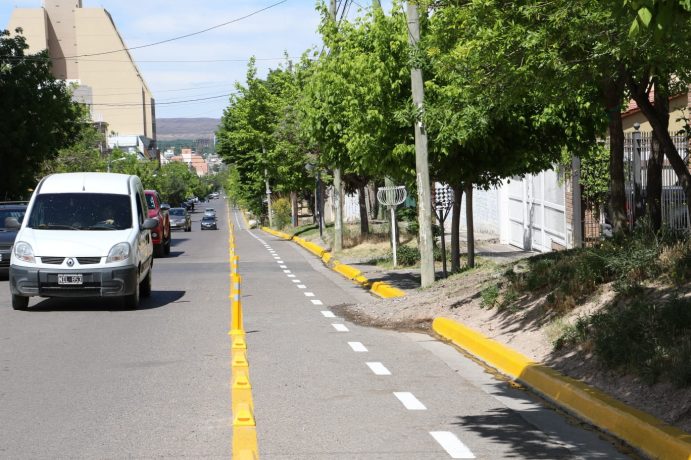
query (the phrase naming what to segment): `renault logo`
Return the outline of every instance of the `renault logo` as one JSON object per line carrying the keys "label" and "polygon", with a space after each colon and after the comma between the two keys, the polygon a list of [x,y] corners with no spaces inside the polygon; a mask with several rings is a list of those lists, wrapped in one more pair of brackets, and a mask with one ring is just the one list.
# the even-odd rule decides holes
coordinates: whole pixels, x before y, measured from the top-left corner
{"label": "renault logo", "polygon": [[70,258],[68,258],[66,262],[69,267],[72,267],[73,266],[75,262],[74,263],[74,259]]}

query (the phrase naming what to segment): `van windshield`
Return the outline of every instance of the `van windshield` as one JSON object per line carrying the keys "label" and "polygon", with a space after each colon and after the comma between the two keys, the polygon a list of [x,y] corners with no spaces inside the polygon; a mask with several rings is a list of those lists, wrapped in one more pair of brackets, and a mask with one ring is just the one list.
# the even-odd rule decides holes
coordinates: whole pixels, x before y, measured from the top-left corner
{"label": "van windshield", "polygon": [[35,199],[27,227],[44,230],[117,230],[132,228],[132,217],[130,199],[128,195],[83,193],[58,193],[56,194],[39,194]]}

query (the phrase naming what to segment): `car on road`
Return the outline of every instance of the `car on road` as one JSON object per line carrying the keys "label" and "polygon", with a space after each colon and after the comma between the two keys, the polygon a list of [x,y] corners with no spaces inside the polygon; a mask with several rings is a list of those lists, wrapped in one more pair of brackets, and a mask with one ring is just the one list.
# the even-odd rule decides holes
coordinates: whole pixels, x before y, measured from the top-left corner
{"label": "car on road", "polygon": [[216,218],[216,212],[214,208],[205,208],[204,215],[205,217],[208,216]]}
{"label": "car on road", "polygon": [[154,190],[145,190],[147,209],[148,207],[148,217],[157,220],[158,224],[151,232],[151,237],[153,241],[154,249],[154,254],[159,257],[167,255],[170,253],[171,240],[170,221],[168,209],[162,204],[158,192]]}
{"label": "car on road", "polygon": [[182,207],[177,208],[171,208],[169,211],[171,229],[182,229],[186,232],[190,232],[192,228],[191,219],[190,215],[186,209]]}
{"label": "car on road", "polygon": [[12,249],[16,236],[27,209],[27,204],[24,202],[0,202],[0,275],[4,276],[8,275],[9,271],[10,261]]}
{"label": "car on road", "polygon": [[213,229],[216,230],[217,228],[217,221],[215,217],[213,216],[206,216],[206,215],[202,218],[201,223],[201,230],[209,229]]}
{"label": "car on road", "polygon": [[156,219],[148,218],[145,195],[140,179],[133,175],[102,173],[63,173],[50,175],[41,180],[34,191],[15,241],[10,262],[9,279],[13,308],[17,310],[27,309],[30,296],[53,297],[121,297],[124,307],[135,308],[139,306],[140,296],[150,296],[153,264],[153,248],[151,232],[158,224]]}

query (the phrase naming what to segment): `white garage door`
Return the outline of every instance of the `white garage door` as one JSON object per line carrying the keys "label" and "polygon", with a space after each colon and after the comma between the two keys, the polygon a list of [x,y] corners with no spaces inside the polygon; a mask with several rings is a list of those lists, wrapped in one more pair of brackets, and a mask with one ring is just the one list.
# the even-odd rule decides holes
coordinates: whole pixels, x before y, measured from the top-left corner
{"label": "white garage door", "polygon": [[551,251],[555,246],[566,247],[565,197],[563,181],[555,171],[549,170],[536,175],[531,175],[524,178],[512,178],[508,185],[508,199],[509,203],[508,222],[510,237],[510,244],[526,250]]}

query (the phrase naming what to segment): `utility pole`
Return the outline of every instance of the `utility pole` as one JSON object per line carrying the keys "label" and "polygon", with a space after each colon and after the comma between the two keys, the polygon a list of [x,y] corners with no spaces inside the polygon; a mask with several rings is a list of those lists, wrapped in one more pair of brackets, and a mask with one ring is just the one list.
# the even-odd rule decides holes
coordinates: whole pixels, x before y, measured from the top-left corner
{"label": "utility pole", "polygon": [[[435,277],[433,249],[433,239],[431,225],[431,201],[428,156],[428,148],[427,135],[422,120],[418,120],[415,125],[416,178],[418,195],[418,215],[421,261],[421,286],[425,287],[433,284]],[[407,2],[407,17],[409,32],[409,42],[414,51],[417,47],[420,39],[418,6],[412,0]],[[424,98],[423,78],[421,68],[411,68],[411,75],[412,95],[414,106],[421,112],[423,108]]]}
{"label": "utility pole", "polygon": [[[268,172],[266,167],[264,172],[265,180],[265,186],[266,190],[265,191],[267,198],[268,215],[269,223],[269,227],[273,228],[272,206],[271,201],[271,193],[268,176]],[[262,143],[262,148],[263,158],[266,159],[266,153],[263,141]]]}
{"label": "utility pole", "polygon": [[[337,252],[342,250],[342,189],[341,170],[339,166],[334,169],[334,176],[333,180],[334,184],[334,209],[335,213],[334,226],[334,233],[333,250]],[[337,13],[336,0],[330,0],[330,11],[332,20],[336,23],[337,19]]]}

